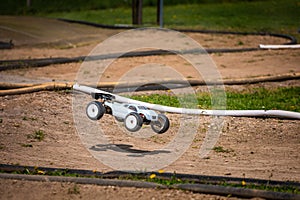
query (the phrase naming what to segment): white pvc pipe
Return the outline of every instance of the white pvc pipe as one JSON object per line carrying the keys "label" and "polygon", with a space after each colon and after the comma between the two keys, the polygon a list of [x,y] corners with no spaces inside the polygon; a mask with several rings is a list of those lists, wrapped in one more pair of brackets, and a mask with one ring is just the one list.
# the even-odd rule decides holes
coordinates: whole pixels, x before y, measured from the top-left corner
{"label": "white pvc pipe", "polygon": [[300,48],[300,44],[288,45],[265,45],[261,44],[260,43],[259,48],[264,49],[293,49]]}
{"label": "white pvc pipe", "polygon": [[163,112],[175,113],[182,114],[205,115],[216,116],[227,116],[248,117],[270,117],[291,118],[300,120],[300,113],[296,112],[280,110],[213,110],[193,109],[177,108],[175,107],[165,106],[154,104],[139,101],[131,99],[114,94],[87,86],[83,86],[78,84],[74,84],[73,87],[74,90],[82,92],[91,95],[91,93],[100,93],[112,95],[115,97],[115,101],[122,103],[129,103],[138,104],[149,108],[155,110]]}

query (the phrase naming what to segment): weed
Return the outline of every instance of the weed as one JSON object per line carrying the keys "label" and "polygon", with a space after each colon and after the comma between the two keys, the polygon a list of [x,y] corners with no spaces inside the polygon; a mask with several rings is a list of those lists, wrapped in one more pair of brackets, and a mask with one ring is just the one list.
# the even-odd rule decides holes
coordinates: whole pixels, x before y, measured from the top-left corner
{"label": "weed", "polygon": [[225,182],[222,184],[221,184],[222,186],[239,187],[252,189],[256,189],[269,191],[278,192],[283,192],[288,193],[299,194],[299,192],[300,192],[298,188],[291,186],[271,186],[267,184],[258,184],[260,185],[254,184],[249,184],[245,181],[244,180],[240,182],[242,183],[236,184],[238,183],[229,183]]}
{"label": "weed", "polygon": [[28,135],[27,138],[31,139],[35,139],[39,141],[42,141],[44,139],[45,135],[44,131],[40,130],[36,130],[33,134]]}
{"label": "weed", "polygon": [[159,176],[154,173],[153,173],[145,180],[149,182],[154,182],[160,184],[170,186],[170,185],[186,183],[193,183],[193,181],[185,181],[178,178],[177,177],[175,171],[174,173],[171,177],[170,179],[166,178],[162,178],[158,177]]}
{"label": "weed", "polygon": [[221,146],[217,146],[213,148],[214,151],[218,153],[228,153],[232,152],[232,150],[226,149],[225,149]]}
{"label": "weed", "polygon": [[238,45],[244,45],[244,44],[241,40],[240,42],[239,40]]}
{"label": "weed", "polygon": [[80,194],[80,190],[77,184],[74,184],[73,187],[69,188],[68,190],[68,194]]}
{"label": "weed", "polygon": [[31,144],[21,144],[22,147],[33,147],[33,145]]}
{"label": "weed", "polygon": [[153,136],[151,136],[151,141],[152,141],[159,144],[164,144],[167,142],[165,141],[160,137],[155,135]]}

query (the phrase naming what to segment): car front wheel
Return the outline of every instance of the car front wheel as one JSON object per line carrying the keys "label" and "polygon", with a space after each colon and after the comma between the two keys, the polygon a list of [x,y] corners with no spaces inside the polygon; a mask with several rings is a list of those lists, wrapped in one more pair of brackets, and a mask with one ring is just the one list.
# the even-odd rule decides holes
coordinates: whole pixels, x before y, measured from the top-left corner
{"label": "car front wheel", "polygon": [[128,131],[134,132],[138,131],[142,127],[143,121],[141,117],[138,113],[131,113],[127,115],[124,121],[125,126]]}
{"label": "car front wheel", "polygon": [[151,127],[153,131],[159,134],[165,133],[169,128],[170,124],[169,119],[163,114],[158,114],[158,120],[156,121],[151,122]]}

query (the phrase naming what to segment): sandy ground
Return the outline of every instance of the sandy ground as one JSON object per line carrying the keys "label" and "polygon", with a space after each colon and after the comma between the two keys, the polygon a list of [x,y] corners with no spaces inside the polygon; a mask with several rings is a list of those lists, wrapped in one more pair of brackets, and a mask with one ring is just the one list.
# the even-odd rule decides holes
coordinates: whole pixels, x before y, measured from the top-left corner
{"label": "sandy ground", "polygon": [[[199,149],[204,139],[206,131],[210,126],[208,117],[203,117],[195,137],[187,151],[176,161],[163,169],[170,172],[240,177],[290,181],[300,181],[299,153],[300,135],[300,123],[295,120],[243,118],[226,117],[223,129],[216,145],[224,148],[224,152],[211,151],[209,155],[204,158],[199,157]],[[74,124],[72,110],[72,93],[61,91],[53,91],[0,97],[0,123],[1,127],[0,136],[0,159],[2,164],[11,164],[52,167],[88,169],[106,172],[113,169],[97,161],[83,145],[76,131]],[[47,19],[49,35],[45,33],[44,20],[25,17],[22,22],[29,21],[31,25],[21,29],[20,24],[15,23],[16,19],[9,17],[0,17],[0,32],[1,40],[14,39],[16,46],[13,50],[0,50],[0,60],[52,57],[67,57],[87,55],[99,42],[118,32],[104,29],[96,29],[79,25],[71,25]],[[104,199],[161,199],[223,199],[223,197],[189,193],[181,191],[140,189],[54,183],[44,183],[9,180],[1,180],[0,199],[42,199],[50,195],[55,199],[94,199],[100,196]],[[210,55],[224,79],[247,78],[270,75],[300,72],[300,50],[262,50],[253,52],[233,53],[219,53]],[[80,66],[80,62],[71,64],[55,65],[39,68],[29,68],[20,70],[2,71],[0,75],[1,81],[20,82],[53,81],[73,81]],[[108,81],[117,81],[127,71],[138,65],[161,62],[173,67],[187,78],[199,78],[181,57],[173,55],[168,56],[154,56],[134,58],[118,58],[105,73],[103,80]],[[99,126],[104,126],[112,132],[110,136],[115,144],[126,144],[137,150],[144,150],[162,146],[172,139],[178,127],[177,122],[179,116],[168,114],[171,121],[171,129],[163,135],[156,135],[146,140],[138,139],[129,135],[121,135],[119,126],[112,117],[107,115],[99,122]],[[282,44],[286,40],[265,36],[205,35],[207,34],[188,34],[206,48],[227,48],[256,47],[261,43]],[[260,87],[270,88],[300,86],[299,80],[240,86],[227,86],[228,90],[242,91]],[[34,137],[37,131],[42,131],[45,137],[40,141]],[[32,188],[39,193],[27,193]],[[198,87],[195,91],[200,91],[204,88]],[[61,27],[68,27],[68,31]],[[50,26],[57,27],[51,30]],[[72,40],[68,39],[71,34]]]}

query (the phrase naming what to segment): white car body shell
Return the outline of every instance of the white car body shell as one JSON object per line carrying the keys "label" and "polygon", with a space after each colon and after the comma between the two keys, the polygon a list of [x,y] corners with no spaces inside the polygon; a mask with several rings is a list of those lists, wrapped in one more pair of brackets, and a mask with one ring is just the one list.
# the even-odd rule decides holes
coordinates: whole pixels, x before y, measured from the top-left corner
{"label": "white car body shell", "polygon": [[147,108],[143,106],[134,104],[126,104],[122,103],[105,101],[104,104],[106,106],[110,107],[112,111],[112,115],[119,118],[124,119],[125,119],[127,115],[133,112],[140,114],[138,115],[143,115],[146,120],[151,121],[157,121],[158,119],[158,114],[154,111]]}

